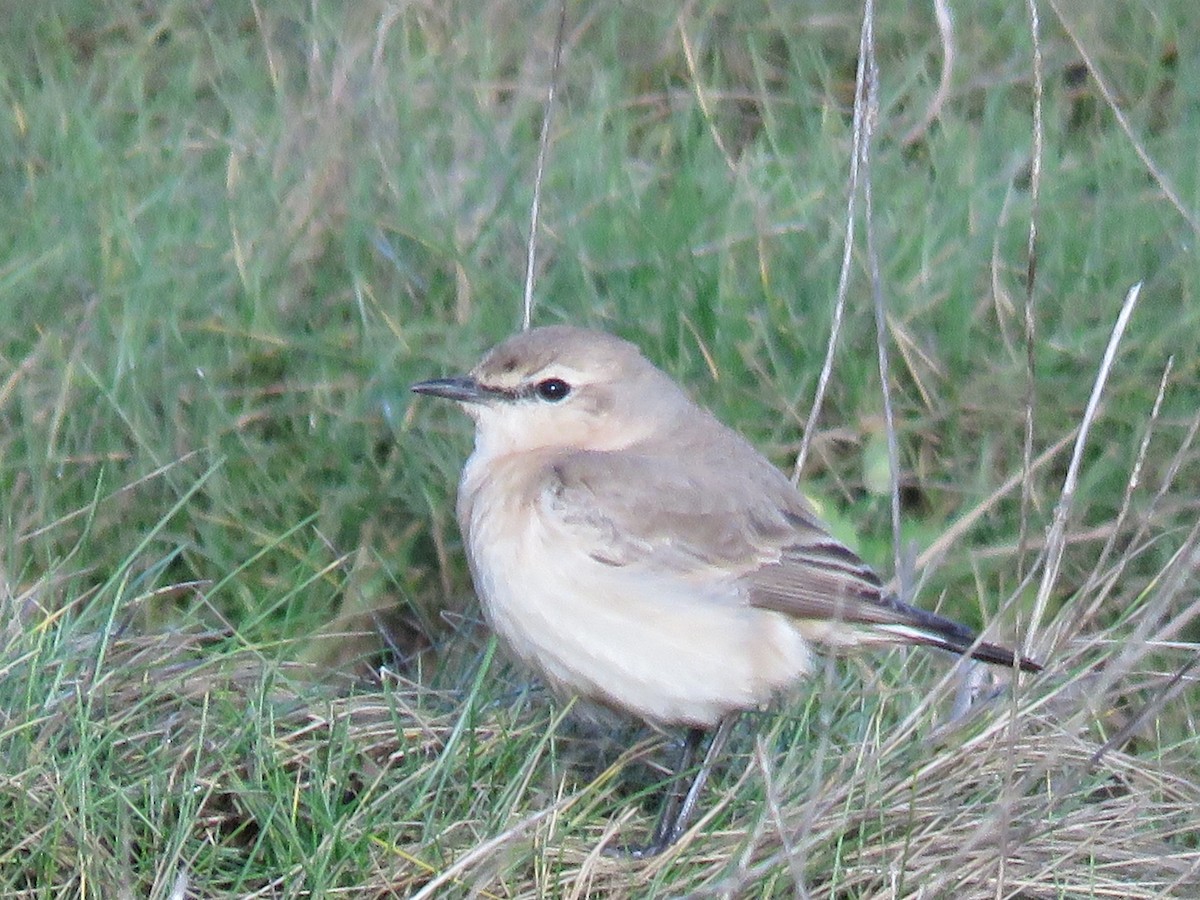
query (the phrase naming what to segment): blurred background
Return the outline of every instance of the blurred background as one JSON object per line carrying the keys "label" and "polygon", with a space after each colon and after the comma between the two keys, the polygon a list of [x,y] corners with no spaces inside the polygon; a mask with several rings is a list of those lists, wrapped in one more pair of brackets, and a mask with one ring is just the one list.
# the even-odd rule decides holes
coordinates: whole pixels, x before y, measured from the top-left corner
{"label": "blurred background", "polygon": [[[277,663],[315,663],[318,681],[375,685],[381,665],[418,685],[456,691],[469,687],[484,645],[453,518],[453,490],[471,442],[469,422],[450,407],[413,401],[408,383],[460,371],[518,326],[529,209],[558,8],[524,0],[473,2],[50,2],[0,5],[0,537],[9,721],[47,723],[37,703],[74,692],[120,637],[148,647],[195,641]],[[842,254],[861,11],[844,3],[571,3],[545,173],[534,322],[596,325],[627,337],[787,471],[795,461],[829,334]],[[1135,281],[1145,285],[1089,440],[1052,613],[1102,576],[1097,559],[1120,559],[1121,589],[1083,610],[1080,627],[1115,627],[1195,542],[1200,459],[1192,443],[1199,400],[1200,35],[1191,2],[1041,8],[1045,153],[1040,158],[1032,388],[1035,455],[1072,434],[1123,298]],[[918,602],[979,626],[1015,595],[996,636],[1010,641],[1033,602],[1020,580],[1043,545],[1070,451],[1058,452],[1032,474],[1024,526],[1020,486],[988,498],[1021,470],[1029,356],[1024,337],[1035,90],[1028,8],[1022,3],[956,4],[948,32],[927,3],[883,3],[875,26],[882,88],[870,173],[897,408],[905,539],[919,552],[974,509],[984,512],[927,573]],[[806,490],[840,536],[890,575],[892,552],[874,323],[860,220],[842,342],[806,469]],[[1200,638],[1187,605],[1196,592],[1195,563],[1164,611],[1176,640]],[[38,772],[29,747],[9,748],[13,771]],[[1180,738],[1195,724],[1187,704],[1169,727]],[[42,823],[13,793],[8,809]]]}
{"label": "blurred background", "polygon": [[[78,597],[121,570],[135,592],[200,581],[208,602],[248,635],[302,637],[341,609],[356,551],[365,550],[364,603],[429,612],[468,590],[448,502],[470,439],[463,417],[410,402],[407,383],[464,368],[518,325],[528,211],[557,10],[500,0],[460,4],[51,3],[8,16],[4,40],[0,393],[4,573],[13,587],[52,576]],[[627,3],[571,7],[545,187],[535,322],[583,322],[627,335],[787,469],[795,457],[828,335],[841,256],[859,14],[839,4],[698,3],[679,8]],[[955,13],[952,78],[929,123],[945,52],[929,8],[909,3],[879,13],[882,102],[872,169],[879,249],[891,319],[907,527],[922,545],[1020,468],[1026,361],[1022,339],[1033,97],[1027,13],[1018,3],[980,3]],[[1167,357],[1174,355],[1159,447],[1143,476],[1152,483],[1198,402],[1195,223],[1200,59],[1178,45],[1195,37],[1187,4],[1123,5],[1070,20],[1110,82],[1135,138],[1124,133],[1063,28],[1051,18],[1044,31],[1046,148],[1038,213],[1036,451],[1077,422],[1121,298],[1135,280],[1147,285],[1091,447],[1079,518],[1100,525],[1114,514]],[[830,396],[806,475],[829,518],[855,522],[854,542],[884,568],[890,559],[887,502],[866,478],[881,421],[868,281],[857,265]],[[975,572],[963,554],[945,565],[996,598],[1015,588],[1013,494],[971,535]],[[1034,533],[1043,529],[1062,477],[1061,464],[1035,479]],[[1182,215],[1165,197],[1136,151],[1144,147],[1185,204]],[[179,596],[139,606],[147,626],[171,621]],[[1195,497],[1180,496],[1164,515],[1195,518]],[[1149,552],[1150,570],[1171,552],[1169,540]]]}

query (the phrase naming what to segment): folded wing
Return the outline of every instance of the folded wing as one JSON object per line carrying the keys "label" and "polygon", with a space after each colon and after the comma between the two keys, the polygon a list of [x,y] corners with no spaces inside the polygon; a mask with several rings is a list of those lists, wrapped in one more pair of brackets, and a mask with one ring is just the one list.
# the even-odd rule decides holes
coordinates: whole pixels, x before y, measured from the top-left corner
{"label": "folded wing", "polygon": [[[806,502],[782,474],[767,464],[747,471],[723,471],[721,484],[705,485],[673,461],[650,455],[582,451],[565,454],[551,468],[551,478],[543,488],[543,504],[599,564],[641,568],[660,576],[667,572],[683,580],[730,579],[730,600],[782,613],[808,625],[805,631],[815,640],[835,645],[902,643],[932,646],[1001,665],[1039,672],[1039,665],[995,644],[980,642],[970,629],[951,620],[904,603],[886,593],[877,574],[852,551],[831,536]],[[687,467],[692,472],[722,471],[718,466]]]}

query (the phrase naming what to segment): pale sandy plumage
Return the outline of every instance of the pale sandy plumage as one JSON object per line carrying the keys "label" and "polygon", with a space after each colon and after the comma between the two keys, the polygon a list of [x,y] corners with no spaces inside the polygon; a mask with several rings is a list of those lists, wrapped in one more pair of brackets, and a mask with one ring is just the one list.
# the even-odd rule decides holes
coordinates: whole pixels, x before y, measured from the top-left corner
{"label": "pale sandy plumage", "polygon": [[970,630],[945,618],[902,604],[885,593],[876,574],[851,551],[831,537],[792,483],[745,440],[690,400],[674,381],[644,358],[635,345],[604,333],[556,325],[524,332],[495,347],[466,377],[421,382],[414,390],[459,401],[476,422],[476,443],[460,483],[458,512],[476,588],[488,621],[514,654],[561,691],[576,693],[656,723],[711,728],[729,713],[760,705],[813,670],[812,644],[919,643],[970,654],[983,660],[1035,671],[1037,666],[996,645],[977,642]]}

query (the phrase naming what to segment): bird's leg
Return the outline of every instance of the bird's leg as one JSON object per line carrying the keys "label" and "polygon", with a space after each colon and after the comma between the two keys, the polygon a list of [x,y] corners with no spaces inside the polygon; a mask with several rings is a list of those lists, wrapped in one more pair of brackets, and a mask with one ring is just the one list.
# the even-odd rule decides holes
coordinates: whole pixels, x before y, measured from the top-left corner
{"label": "bird's leg", "polygon": [[669,839],[664,846],[669,846],[677,840],[686,829],[694,813],[700,797],[711,771],[721,753],[738,718],[737,713],[730,713],[723,718],[712,738],[703,760],[686,794],[682,805],[667,835]]}
{"label": "bird's leg", "polygon": [[650,843],[644,849],[659,848],[643,855],[655,855],[675,840],[672,836],[676,824],[679,820],[683,804],[690,791],[684,791],[684,778],[694,765],[697,752],[705,736],[705,730],[698,728],[690,728],[687,732],[679,761],[666,793],[662,801],[657,823]]}
{"label": "bird's leg", "polygon": [[705,736],[705,731],[700,728],[690,728],[687,732],[678,762],[661,804],[659,816],[651,841],[644,845],[628,845],[612,848],[610,855],[643,859],[658,855],[675,841],[673,837],[683,804],[692,793],[691,787],[685,792],[683,788],[685,774],[693,767],[698,749]]}
{"label": "bird's leg", "polygon": [[692,768],[696,754],[706,732],[699,728],[690,728],[687,734],[679,765],[663,802],[659,818],[651,842],[644,846],[619,848],[616,854],[638,859],[645,859],[658,855],[674,844],[686,829],[717,757],[721,752],[736,719],[736,714],[729,714],[721,721],[710,742],[702,762],[686,791],[682,790],[685,773]]}

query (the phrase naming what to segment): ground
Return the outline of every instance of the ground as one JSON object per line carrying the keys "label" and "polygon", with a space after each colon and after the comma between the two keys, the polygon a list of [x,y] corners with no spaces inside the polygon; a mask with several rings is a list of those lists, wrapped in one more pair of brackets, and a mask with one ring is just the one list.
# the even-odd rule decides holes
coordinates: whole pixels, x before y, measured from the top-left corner
{"label": "ground", "polygon": [[[603,857],[596,848],[646,834],[671,748],[650,730],[595,728],[509,663],[480,623],[451,510],[470,425],[452,409],[410,399],[410,382],[459,372],[520,323],[530,206],[559,8],[518,0],[277,4],[58,0],[11,12],[0,40],[0,655],[0,894],[43,897],[438,896],[1193,897],[1200,893],[1197,655],[1200,271],[1200,67],[1192,5],[1181,0],[1080,9],[1053,2],[887,5],[872,23],[879,89],[867,159],[851,177],[863,9],[835,3],[570,4],[542,187],[533,321],[585,323],[625,335],[786,471],[803,449],[803,488],[841,537],[889,575],[899,566],[918,602],[1029,648],[1048,664],[1044,676],[988,681],[962,716],[963,673],[940,656],[901,652],[831,661],[817,680],[742,724],[695,828],[671,855],[642,864]],[[896,554],[878,348],[881,333],[889,361],[902,533]],[[839,302],[844,310],[820,413],[812,409]],[[854,196],[853,247],[846,253],[848,200]]]}

